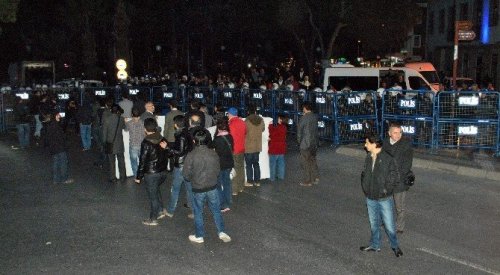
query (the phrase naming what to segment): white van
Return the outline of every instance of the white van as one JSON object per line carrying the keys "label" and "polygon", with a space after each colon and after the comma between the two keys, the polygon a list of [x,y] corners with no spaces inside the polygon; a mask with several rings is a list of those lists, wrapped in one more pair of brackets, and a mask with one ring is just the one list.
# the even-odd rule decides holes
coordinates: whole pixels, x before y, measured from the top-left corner
{"label": "white van", "polygon": [[394,86],[395,82],[399,84],[403,90],[431,90],[437,92],[422,75],[415,70],[403,67],[399,68],[391,67],[367,68],[352,67],[350,68],[335,67],[333,68],[326,68],[324,73],[323,90],[327,91],[329,86],[334,90],[339,91],[343,90],[347,87],[353,91],[363,91],[370,90],[375,91],[380,87],[382,82],[386,83],[388,89]]}
{"label": "white van", "polygon": [[429,82],[433,90],[437,91],[438,90],[439,90],[440,79],[438,74],[435,68],[432,63],[428,62],[409,62],[404,65],[404,67],[416,70],[418,72]]}

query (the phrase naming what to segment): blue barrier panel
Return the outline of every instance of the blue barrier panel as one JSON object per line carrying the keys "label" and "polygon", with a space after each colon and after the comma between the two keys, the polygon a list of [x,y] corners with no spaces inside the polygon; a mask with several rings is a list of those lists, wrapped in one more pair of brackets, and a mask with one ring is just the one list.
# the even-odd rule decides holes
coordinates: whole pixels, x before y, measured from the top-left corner
{"label": "blue barrier panel", "polygon": [[212,110],[213,106],[214,97],[212,88],[208,87],[200,87],[188,86],[187,88],[186,86],[185,99],[185,103],[184,110],[182,111],[187,111],[190,103],[194,100],[197,100],[206,105]]}
{"label": "blue barrier panel", "polygon": [[178,88],[169,87],[165,86],[156,86],[151,88],[152,100],[157,110],[159,110],[161,114],[166,114],[169,110],[168,103],[172,100],[176,100],[179,106],[182,106],[183,101],[182,94]]}
{"label": "blue barrier panel", "polygon": [[429,91],[384,91],[382,103],[382,112],[381,135],[383,137],[387,136],[388,127],[390,122],[398,122],[402,127],[403,134],[412,141],[414,145],[432,146],[434,141],[434,119],[435,97],[433,93]]}
{"label": "blue barrier panel", "polygon": [[214,90],[214,102],[217,104],[221,104],[222,107],[226,110],[232,107],[233,107],[237,108],[239,112],[239,116],[245,116],[246,112],[244,110],[242,103],[242,95],[243,93],[241,89],[235,89],[225,88],[223,89],[218,89]]}
{"label": "blue barrier panel", "polygon": [[296,133],[296,126],[298,122],[299,118],[302,114],[302,104],[306,101],[304,92],[297,92],[285,90],[275,90],[275,101],[274,99],[275,107],[275,116],[282,114],[288,116],[290,120],[289,123],[289,133]]}
{"label": "blue barrier panel", "polygon": [[114,102],[118,102],[117,99],[117,94],[120,94],[119,93],[115,87],[89,87],[91,88],[86,88],[82,90],[81,91],[81,99],[84,103],[85,101],[90,102],[94,102],[98,100],[104,100],[108,98],[113,98]]}
{"label": "blue barrier panel", "polygon": [[251,104],[256,107],[259,114],[265,116],[274,118],[273,97],[273,91],[257,89],[243,89],[242,91],[244,96],[243,97],[244,101],[242,105],[245,109]]}
{"label": "blue barrier panel", "polygon": [[318,134],[320,139],[334,142],[335,138],[335,129],[334,106],[334,94],[330,93],[320,92],[308,92],[307,97],[314,107],[314,109],[318,116]]}
{"label": "blue barrier panel", "polygon": [[365,137],[370,134],[377,134],[379,129],[377,111],[376,93],[373,91],[362,91],[360,92],[338,93],[333,96],[334,107],[335,135],[334,142],[336,145],[363,142]]}
{"label": "blue barrier panel", "polygon": [[493,92],[462,91],[458,92],[442,92],[438,95],[437,102],[438,106],[437,111],[437,124],[436,128],[437,134],[437,146],[445,148],[447,147],[460,148],[466,147],[480,149],[486,149],[494,151],[497,155],[499,154],[500,128],[499,109],[500,97],[498,92]]}

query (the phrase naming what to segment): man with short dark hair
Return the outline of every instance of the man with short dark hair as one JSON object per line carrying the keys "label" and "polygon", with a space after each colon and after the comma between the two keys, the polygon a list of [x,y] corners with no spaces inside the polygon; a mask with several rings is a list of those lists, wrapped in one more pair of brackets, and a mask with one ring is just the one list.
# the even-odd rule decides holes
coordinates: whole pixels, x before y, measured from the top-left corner
{"label": "man with short dark hair", "polygon": [[304,178],[300,185],[302,186],[309,187],[313,184],[319,184],[318,168],[316,158],[318,143],[318,120],[317,115],[312,112],[312,107],[310,103],[306,102],[302,105],[303,115],[300,119],[297,126],[297,139],[300,149],[300,158],[304,174]]}
{"label": "man with short dark hair", "polygon": [[224,232],[224,223],[220,208],[220,203],[217,188],[217,179],[220,169],[219,158],[216,152],[208,147],[210,133],[205,129],[200,129],[194,132],[195,149],[187,154],[184,165],[183,176],[188,180],[192,182],[194,219],[195,227],[195,235],[189,235],[189,241],[196,243],[203,243],[205,234],[203,218],[203,212],[205,201],[208,200],[208,205],[212,213],[217,230],[218,236],[223,242],[230,242],[231,238]]}
{"label": "man with short dark hair", "polygon": [[394,122],[389,125],[388,136],[384,141],[383,145],[383,149],[391,155],[393,156],[397,165],[398,174],[397,185],[394,191],[394,200],[396,211],[396,229],[397,233],[403,233],[405,224],[404,218],[406,191],[409,190],[409,186],[405,183],[412,166],[413,154],[412,146],[410,141],[402,137],[402,129],[399,123]]}
{"label": "man with short dark hair", "polygon": [[157,220],[166,217],[166,211],[163,206],[163,203],[159,186],[166,181],[167,176],[166,172],[167,164],[167,160],[166,151],[160,147],[160,142],[165,140],[158,131],[157,133],[158,123],[152,118],[147,118],[144,122],[144,126],[146,135],[141,144],[141,148],[140,159],[135,182],[139,184],[143,178],[144,179],[151,207],[149,219],[143,221],[143,224],[151,226],[159,225],[158,224]]}

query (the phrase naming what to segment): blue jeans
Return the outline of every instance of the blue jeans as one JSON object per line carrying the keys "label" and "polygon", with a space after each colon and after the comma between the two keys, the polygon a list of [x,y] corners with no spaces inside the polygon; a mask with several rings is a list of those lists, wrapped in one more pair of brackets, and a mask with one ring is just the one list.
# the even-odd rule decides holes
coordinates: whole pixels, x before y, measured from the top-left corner
{"label": "blue jeans", "polygon": [[80,132],[82,143],[82,145],[83,149],[88,150],[91,148],[91,124],[88,125],[80,124]]}
{"label": "blue jeans", "polygon": [[30,125],[31,124],[27,123],[16,124],[17,130],[18,138],[20,146],[23,149],[29,146],[30,138]]}
{"label": "blue jeans", "polygon": [[38,115],[34,115],[35,121],[35,131],[34,136],[36,137],[40,137],[41,133],[41,130],[43,126],[41,121],[40,120],[40,115],[36,114]]}
{"label": "blue jeans", "polygon": [[56,183],[62,183],[68,179],[68,161],[67,154],[66,152],[62,152],[54,155],[53,156],[53,182]]}
{"label": "blue jeans", "polygon": [[380,249],[380,238],[381,240],[380,226],[381,218],[384,224],[385,230],[390,242],[391,248],[395,248],[399,247],[396,231],[394,219],[394,204],[392,196],[387,198],[378,200],[373,200],[366,198],[368,212],[371,229],[371,233],[370,246],[376,249]]}
{"label": "blue jeans", "polygon": [[205,200],[208,200],[208,205],[212,213],[213,217],[217,230],[218,234],[224,231],[224,223],[222,215],[219,207],[220,205],[218,194],[218,190],[214,189],[206,192],[198,193],[193,193],[194,198],[193,205],[194,217],[195,229],[195,233],[196,237],[204,237],[205,234],[203,216],[203,212]]}
{"label": "blue jeans", "polygon": [[259,152],[255,152],[257,153],[245,153],[244,158],[245,156],[246,170],[247,182],[251,183],[252,182],[256,182],[260,181],[260,175],[259,156]]}
{"label": "blue jeans", "polygon": [[217,189],[219,190],[220,206],[222,208],[228,208],[231,206],[232,200],[232,186],[230,178],[230,175],[231,169],[224,169],[226,170],[221,170],[218,175]]}
{"label": "blue jeans", "polygon": [[189,202],[187,203],[192,205],[193,197],[192,187],[190,182],[184,179],[182,175],[182,168],[180,168],[174,167],[173,174],[173,179],[171,191],[171,195],[169,205],[167,211],[171,214],[173,214],[176,208],[179,196],[180,191],[183,184],[183,182],[186,189],[186,192],[188,201]]}
{"label": "blue jeans", "polygon": [[130,145],[129,148],[129,153],[131,166],[134,177],[137,175],[138,164],[139,162],[140,151],[141,147],[135,147]]}
{"label": "blue jeans", "polygon": [[144,175],[144,180],[148,196],[150,203],[150,219],[156,220],[159,214],[164,208],[160,190],[160,185],[166,181],[167,175],[165,171],[164,172],[154,173],[149,173]]}
{"label": "blue jeans", "polygon": [[271,181],[275,181],[276,179],[281,180],[283,180],[285,176],[285,162],[284,155],[282,154],[280,155],[269,155],[270,167],[270,179]]}

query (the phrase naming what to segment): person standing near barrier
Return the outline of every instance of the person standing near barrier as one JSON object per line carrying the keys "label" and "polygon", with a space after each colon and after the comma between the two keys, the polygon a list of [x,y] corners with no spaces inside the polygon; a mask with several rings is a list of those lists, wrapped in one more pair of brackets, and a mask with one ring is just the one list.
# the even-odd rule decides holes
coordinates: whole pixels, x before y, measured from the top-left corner
{"label": "person standing near barrier", "polygon": [[[182,185],[186,186],[185,187],[188,201],[190,205],[192,201],[192,190],[191,183],[184,178],[182,174],[185,157],[193,148],[193,140],[189,130],[184,123],[184,116],[180,115],[174,117],[174,126],[176,130],[174,143],[161,143],[160,145],[165,148],[168,145],[168,155],[174,158],[173,179],[171,190],[170,202],[169,203],[166,215],[169,217],[173,217],[177,204]],[[187,217],[195,217],[191,212]]]}
{"label": "person standing near barrier", "polygon": [[[164,140],[164,139],[158,131],[158,125],[155,119],[149,118],[144,121],[144,130],[147,136],[141,141],[140,158],[135,181],[139,185],[144,178],[144,181],[150,202],[150,214],[149,219],[143,221],[144,225],[154,226],[158,225],[158,219],[162,219],[167,215],[163,205],[160,189],[160,185],[167,181],[167,176],[166,170],[167,164],[166,150],[160,147],[160,142]],[[133,110],[138,114],[138,109]]]}
{"label": "person standing near barrier", "polygon": [[394,215],[392,194],[397,185],[397,169],[394,158],[384,150],[382,148],[383,141],[373,134],[365,139],[365,148],[368,152],[365,162],[364,169],[361,175],[361,184],[362,190],[366,197],[366,202],[370,224],[371,231],[370,246],[361,246],[360,250],[366,252],[379,252],[381,235],[380,230],[380,219],[382,219],[387,234],[390,242],[390,245],[396,257],[402,256],[403,252],[400,250],[394,223]]}
{"label": "person standing near barrier", "polygon": [[217,127],[214,139],[213,138],[212,146],[215,150],[219,157],[220,169],[217,181],[218,181],[217,188],[219,192],[220,202],[220,207],[222,212],[226,212],[230,210],[230,208],[232,201],[232,188],[231,184],[230,173],[234,165],[234,161],[232,152],[233,150],[233,140],[229,132],[229,127],[227,119],[221,119],[217,121]]}
{"label": "person standing near barrier", "polygon": [[122,92],[122,100],[117,104],[122,108],[123,112],[122,117],[126,118],[130,118],[132,117],[132,113],[131,112],[133,107],[133,103],[129,98],[128,90]]}
{"label": "person standing near barrier", "polygon": [[285,158],[284,158],[287,148],[286,139],[288,118],[282,114],[278,114],[278,122],[276,125],[272,124],[269,125],[269,136],[268,149],[270,165],[270,181],[280,180],[284,180],[285,174]]}
{"label": "person standing near barrier", "polygon": [[145,136],[145,123],[140,118],[139,110],[136,108],[132,108],[132,118],[125,123],[126,129],[129,133],[129,154],[132,171],[134,176],[137,176],[137,171],[138,167],[141,148],[141,144]]}
{"label": "person standing near barrier", "polygon": [[230,242],[231,238],[225,233],[224,222],[220,209],[220,202],[217,189],[217,177],[220,171],[219,158],[216,152],[208,147],[210,134],[207,129],[198,129],[194,134],[195,147],[186,157],[182,174],[184,178],[192,182],[194,219],[195,229],[195,234],[189,236],[190,241],[196,243],[203,243],[205,234],[203,218],[203,211],[205,203],[208,200],[209,209],[211,210],[219,238],[224,242]]}
{"label": "person standing near barrier", "polygon": [[85,102],[77,111],[76,117],[78,122],[80,123],[80,135],[82,143],[83,151],[87,151],[90,150],[91,146],[91,139],[92,117],[92,107],[89,102]]}
{"label": "person standing near barrier", "polygon": [[[178,104],[176,100],[172,99],[168,104],[170,108],[170,110],[166,116],[165,117],[164,130],[163,128],[164,134],[165,139],[166,138],[167,142],[173,144],[175,141],[175,134],[176,130],[174,126],[174,119],[176,116],[183,115],[182,111],[178,110]],[[171,158],[169,158],[169,164],[168,171],[174,170],[173,169],[174,164],[174,160],[171,156]]]}
{"label": "person standing near barrier", "polygon": [[111,150],[105,153],[108,155],[110,172],[109,177],[109,181],[112,183],[116,183],[119,181],[116,177],[116,163],[115,158],[118,162],[118,169],[121,182],[124,182],[126,178],[125,164],[124,157],[124,150],[123,135],[122,130],[126,127],[123,119],[121,116],[121,108],[116,104],[111,107],[111,114],[103,118],[103,139],[104,143],[112,143]]}
{"label": "person standing near barrier", "polygon": [[152,118],[156,120],[156,116],[154,114],[155,110],[155,106],[154,106],[153,102],[149,101],[147,102],[146,102],[144,106],[145,106],[145,110],[141,115],[140,117],[143,122],[148,118]]}
{"label": "person standing near barrier", "polygon": [[[30,126],[31,120],[29,107],[26,100],[19,97],[14,109],[15,114],[17,121],[16,125],[19,144],[21,149],[25,149],[29,146],[30,142]],[[12,146],[13,149],[18,149],[16,146]]]}
{"label": "person standing near barrier", "polygon": [[45,114],[43,117],[44,124],[41,131],[41,140],[44,147],[48,148],[49,153],[52,157],[53,161],[53,184],[68,184],[73,182],[73,179],[68,177],[68,162],[66,141],[66,137],[61,125],[61,117],[59,113],[55,111],[51,111],[51,113]]}
{"label": "person standing near barrier", "polygon": [[396,180],[396,186],[394,189],[394,200],[396,211],[396,229],[397,233],[403,233],[405,225],[404,217],[405,211],[405,202],[406,194],[410,187],[406,183],[407,176],[411,170],[413,158],[413,149],[409,140],[402,138],[402,129],[400,124],[394,122],[389,125],[388,136],[383,143],[383,149],[393,157],[396,163],[399,176]]}
{"label": "person standing near barrier", "polygon": [[243,185],[247,187],[252,186],[260,187],[260,171],[259,156],[262,149],[262,133],[265,129],[264,119],[258,115],[255,105],[252,104],[248,106],[248,115],[245,121],[247,131],[245,137],[245,158],[246,170],[247,182]]}
{"label": "person standing near barrier", "polygon": [[244,189],[245,174],[244,164],[245,142],[245,138],[247,131],[245,122],[238,116],[238,112],[236,108],[232,107],[227,110],[229,120],[229,124],[230,134],[232,137],[234,142],[233,151],[234,167],[236,174],[232,181],[232,195],[236,195]]}
{"label": "person standing near barrier", "polygon": [[316,157],[318,146],[318,119],[317,115],[313,113],[311,104],[308,102],[304,102],[302,106],[303,115],[300,119],[297,126],[297,140],[299,144],[300,152],[300,161],[302,165],[304,178],[300,185],[302,186],[309,187],[313,184],[318,184],[319,182],[318,167]]}

